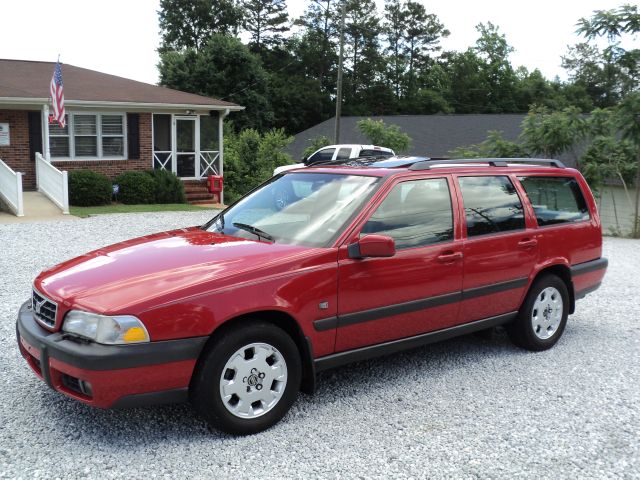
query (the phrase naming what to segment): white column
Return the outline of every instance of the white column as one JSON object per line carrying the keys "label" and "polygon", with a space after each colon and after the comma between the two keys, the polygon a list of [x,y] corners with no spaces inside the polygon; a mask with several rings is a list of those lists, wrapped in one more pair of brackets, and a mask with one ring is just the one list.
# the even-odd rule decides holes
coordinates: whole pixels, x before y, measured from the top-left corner
{"label": "white column", "polygon": [[48,121],[49,113],[49,108],[46,103],[42,108],[42,134],[43,148],[43,152],[41,152],[46,160],[50,162],[49,134],[49,125]]}
{"label": "white column", "polygon": [[[219,112],[219,172],[220,176],[224,177],[224,173],[223,138],[224,134],[223,129],[223,121],[225,117],[229,114],[229,109],[224,110]],[[220,195],[220,203],[224,205],[224,188]]]}

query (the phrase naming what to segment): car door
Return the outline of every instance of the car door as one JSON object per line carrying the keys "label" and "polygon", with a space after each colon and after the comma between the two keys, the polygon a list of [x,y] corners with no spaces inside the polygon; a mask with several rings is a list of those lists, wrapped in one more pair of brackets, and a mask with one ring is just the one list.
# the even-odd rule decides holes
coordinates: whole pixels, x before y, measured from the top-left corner
{"label": "car door", "polygon": [[[414,179],[397,182],[368,218],[360,223],[339,252],[338,279],[338,326],[335,351],[342,351],[415,335],[456,324],[462,280],[462,245],[459,232],[454,227],[458,216],[456,199],[451,196],[451,178],[444,176],[437,178]],[[397,252],[392,257],[354,259],[348,257],[348,246],[367,234],[385,235],[394,238]]]}
{"label": "car door", "polygon": [[463,300],[460,306],[460,322],[464,323],[517,311],[527,288],[529,278],[535,266],[538,256],[537,237],[535,227],[525,213],[523,202],[516,189],[514,179],[507,175],[471,175],[456,177],[459,190],[459,200],[465,220],[463,254],[464,258]]}

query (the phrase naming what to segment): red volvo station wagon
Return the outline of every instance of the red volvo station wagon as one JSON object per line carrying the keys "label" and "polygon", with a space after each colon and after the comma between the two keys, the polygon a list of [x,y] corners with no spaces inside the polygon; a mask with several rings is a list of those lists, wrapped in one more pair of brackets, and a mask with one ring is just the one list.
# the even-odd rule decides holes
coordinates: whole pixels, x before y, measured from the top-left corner
{"label": "red volvo station wagon", "polygon": [[92,406],[110,408],[189,400],[211,425],[236,435],[258,432],[281,420],[300,391],[313,392],[318,371],[504,324],[514,344],[533,351],[547,350],[558,341],[577,300],[599,287],[608,263],[602,256],[601,226],[593,197],[581,174],[555,160],[513,159],[435,160],[416,157],[394,157],[385,160],[361,159],[315,166],[275,176],[202,226],[154,234],[102,248],[43,271],[34,281],[32,298],[20,308],[17,323],[18,345],[30,368],[53,389]]}

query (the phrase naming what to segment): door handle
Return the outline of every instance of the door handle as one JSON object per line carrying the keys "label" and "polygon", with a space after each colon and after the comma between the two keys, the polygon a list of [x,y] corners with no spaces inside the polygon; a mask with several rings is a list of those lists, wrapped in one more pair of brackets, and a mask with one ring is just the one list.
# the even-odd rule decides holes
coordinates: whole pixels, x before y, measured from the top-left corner
{"label": "door handle", "polygon": [[519,242],[518,241],[518,246],[525,249],[533,248],[533,247],[537,246],[537,242],[538,243],[536,239],[524,239]]}
{"label": "door handle", "polygon": [[452,263],[463,258],[463,256],[462,252],[455,252],[449,251],[442,254],[437,257],[438,261],[442,263]]}

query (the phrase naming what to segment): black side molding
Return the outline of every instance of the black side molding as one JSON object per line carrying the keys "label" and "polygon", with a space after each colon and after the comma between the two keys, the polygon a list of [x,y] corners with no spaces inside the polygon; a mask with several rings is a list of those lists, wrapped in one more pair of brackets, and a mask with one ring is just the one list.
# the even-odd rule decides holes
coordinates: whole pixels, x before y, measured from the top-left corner
{"label": "black side molding", "polygon": [[376,308],[362,311],[349,313],[334,317],[314,321],[314,327],[316,331],[324,331],[332,329],[375,320],[392,316],[414,312],[458,302],[527,286],[528,280],[526,277],[472,288],[462,291],[452,292],[435,296]]}
{"label": "black side molding", "polygon": [[571,266],[570,269],[572,277],[578,275],[588,273],[596,270],[603,269],[607,268],[608,264],[608,259],[603,257],[598,259],[597,259],[574,265]]}
{"label": "black side molding", "polygon": [[415,336],[351,350],[321,357],[315,360],[316,371],[322,371],[353,362],[366,360],[380,356],[396,353],[405,350],[415,348],[473,332],[493,327],[507,323],[516,317],[517,312],[510,312],[504,314],[473,322]]}
{"label": "black side molding", "polygon": [[587,294],[591,293],[598,289],[601,285],[601,282],[600,282],[596,284],[585,288],[576,292],[575,293],[575,298],[576,300],[584,298]]}
{"label": "black side molding", "polygon": [[145,406],[178,403],[185,403],[188,399],[188,388],[179,388],[170,390],[136,394],[121,397],[110,407],[115,409],[130,408]]}

